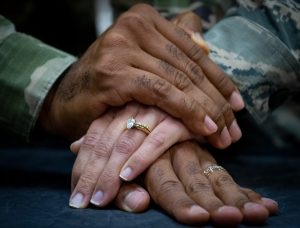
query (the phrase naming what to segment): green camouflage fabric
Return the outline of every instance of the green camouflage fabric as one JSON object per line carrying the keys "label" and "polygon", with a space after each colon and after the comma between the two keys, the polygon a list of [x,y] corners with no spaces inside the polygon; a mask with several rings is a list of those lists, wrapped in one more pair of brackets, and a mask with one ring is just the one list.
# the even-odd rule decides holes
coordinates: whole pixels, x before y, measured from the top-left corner
{"label": "green camouflage fabric", "polygon": [[[295,91],[299,91],[300,81],[300,46],[300,21],[299,2],[289,0],[283,1],[277,0],[234,1],[230,0],[216,1],[202,0],[204,1],[190,1],[190,8],[204,18],[205,28],[210,29],[205,34],[205,38],[211,49],[210,57],[231,77],[241,92],[246,104],[246,108],[257,121],[263,121],[273,109]],[[1,103],[0,116],[0,125],[1,129],[28,140],[31,132],[37,120],[41,106],[49,90],[56,80],[77,58],[71,55],[51,47],[32,37],[16,32],[12,23],[0,16],[0,99]],[[225,13],[227,11],[225,18],[217,22]]]}
{"label": "green camouflage fabric", "polygon": [[28,141],[29,137],[38,117],[43,101],[51,87],[59,76],[77,59],[73,56],[51,47],[32,37],[16,32],[12,23],[0,15],[0,99],[1,103],[0,116],[0,129],[5,132],[9,132],[18,137]]}

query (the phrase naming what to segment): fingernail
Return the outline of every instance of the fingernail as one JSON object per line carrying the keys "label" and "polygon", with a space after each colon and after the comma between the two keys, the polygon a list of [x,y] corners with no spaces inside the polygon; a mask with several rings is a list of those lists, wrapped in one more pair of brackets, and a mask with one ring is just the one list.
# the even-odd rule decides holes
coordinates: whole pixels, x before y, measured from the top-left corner
{"label": "fingernail", "polygon": [[225,213],[227,214],[240,212],[238,209],[238,208],[231,206],[223,206],[219,207],[217,211],[220,213]]}
{"label": "fingernail", "polygon": [[265,205],[274,205],[278,206],[278,204],[275,200],[269,199],[271,198],[262,197],[261,200]]}
{"label": "fingernail", "polygon": [[144,193],[136,191],[134,191],[127,194],[124,199],[123,209],[129,212],[134,212],[135,210],[139,205],[144,195]]}
{"label": "fingernail", "polygon": [[229,101],[233,110],[238,111],[244,108],[245,105],[243,100],[241,96],[238,92],[234,91],[231,95],[230,100],[231,101]]}
{"label": "fingernail", "polygon": [[221,133],[220,137],[222,142],[225,147],[229,146],[231,143],[231,137],[227,128],[228,127],[224,127]]}
{"label": "fingernail", "polygon": [[229,132],[231,136],[231,138],[233,142],[237,142],[242,136],[242,133],[236,121],[237,120],[234,120],[229,128]]}
{"label": "fingernail", "polygon": [[195,215],[204,214],[209,214],[208,212],[201,207],[196,205],[194,205],[190,207],[190,213]]}
{"label": "fingernail", "polygon": [[263,208],[265,208],[261,205],[256,203],[250,202],[249,202],[244,205],[244,209],[247,210],[257,211]]}
{"label": "fingernail", "polygon": [[126,181],[128,180],[132,172],[132,169],[130,167],[126,167],[126,168],[122,170],[119,176],[121,176],[119,177]]}
{"label": "fingernail", "polygon": [[213,133],[217,131],[218,130],[218,126],[216,124],[210,117],[206,115],[204,121],[204,123],[209,133]]}
{"label": "fingernail", "polygon": [[80,193],[76,193],[71,199],[69,203],[69,206],[75,208],[81,208],[83,205],[83,198],[84,198],[82,194]]}
{"label": "fingernail", "polygon": [[90,201],[91,203],[98,206],[100,205],[103,198],[103,194],[104,195],[102,191],[97,191],[93,196],[91,200]]}

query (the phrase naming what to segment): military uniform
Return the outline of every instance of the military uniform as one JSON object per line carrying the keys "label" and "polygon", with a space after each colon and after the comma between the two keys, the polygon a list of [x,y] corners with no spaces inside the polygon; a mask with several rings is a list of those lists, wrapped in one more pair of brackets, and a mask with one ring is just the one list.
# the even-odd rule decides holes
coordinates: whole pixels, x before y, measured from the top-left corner
{"label": "military uniform", "polygon": [[[246,108],[257,121],[261,121],[265,119],[270,111],[289,95],[300,88],[300,1],[260,0],[253,1],[247,0],[235,2],[231,1],[201,1],[193,10],[205,18],[205,26],[208,28],[217,22],[216,9],[227,10],[226,16],[206,32],[205,38],[211,49],[210,56],[232,79],[240,90],[246,104]],[[51,87],[59,76],[76,60],[74,56],[51,47],[32,37],[16,32],[12,23],[0,16],[0,99],[1,103],[0,116],[0,122],[1,130],[8,131],[24,139],[28,139],[34,127],[44,100]],[[215,13],[211,17],[210,12]],[[196,0],[191,2],[195,4]],[[212,7],[208,7],[210,3]]]}

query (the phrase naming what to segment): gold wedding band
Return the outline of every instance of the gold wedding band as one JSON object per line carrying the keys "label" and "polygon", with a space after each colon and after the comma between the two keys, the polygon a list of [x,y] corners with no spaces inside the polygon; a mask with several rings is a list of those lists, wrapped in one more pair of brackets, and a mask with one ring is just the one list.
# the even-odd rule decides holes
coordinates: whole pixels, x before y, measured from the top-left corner
{"label": "gold wedding band", "polygon": [[213,173],[213,172],[218,171],[225,171],[226,173],[226,168],[225,170],[222,166],[216,165],[211,165],[209,166],[203,170],[203,174],[207,177]]}
{"label": "gold wedding band", "polygon": [[151,132],[148,126],[141,123],[137,123],[135,119],[131,117],[131,119],[130,117],[127,121],[127,129],[130,129],[135,128],[142,131],[147,134],[147,135],[151,133]]}

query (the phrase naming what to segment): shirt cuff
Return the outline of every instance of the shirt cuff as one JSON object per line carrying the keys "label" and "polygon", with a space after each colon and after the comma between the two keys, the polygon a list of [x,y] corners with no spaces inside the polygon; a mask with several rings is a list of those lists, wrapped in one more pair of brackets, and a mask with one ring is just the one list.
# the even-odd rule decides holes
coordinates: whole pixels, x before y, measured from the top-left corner
{"label": "shirt cuff", "polygon": [[5,37],[0,44],[0,82],[1,86],[0,97],[1,102],[0,121],[1,128],[5,131],[9,132],[18,137],[29,141],[30,135],[34,127],[44,100],[52,86],[60,75],[74,62],[77,61],[75,57],[45,44],[34,38],[20,33],[14,32]]}

